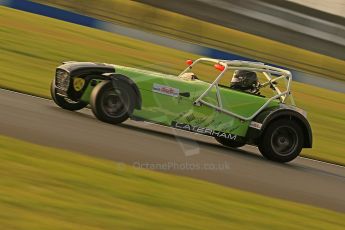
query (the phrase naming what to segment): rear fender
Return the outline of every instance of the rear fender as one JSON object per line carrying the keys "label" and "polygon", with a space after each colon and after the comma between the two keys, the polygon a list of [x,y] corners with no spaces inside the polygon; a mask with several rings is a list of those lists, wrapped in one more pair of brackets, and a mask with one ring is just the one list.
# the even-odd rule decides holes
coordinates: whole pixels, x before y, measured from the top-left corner
{"label": "rear fender", "polygon": [[249,140],[253,140],[253,142],[257,144],[261,136],[269,125],[272,122],[279,119],[286,119],[291,120],[297,122],[302,129],[304,137],[304,141],[303,148],[312,148],[312,132],[311,127],[308,121],[304,115],[292,107],[288,106],[280,106],[280,107],[263,111],[254,118],[249,127],[246,138]]}

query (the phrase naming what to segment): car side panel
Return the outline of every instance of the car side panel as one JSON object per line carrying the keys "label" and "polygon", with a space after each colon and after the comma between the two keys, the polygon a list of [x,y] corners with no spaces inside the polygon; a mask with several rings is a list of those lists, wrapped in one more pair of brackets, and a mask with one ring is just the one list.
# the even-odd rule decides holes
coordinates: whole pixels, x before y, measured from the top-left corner
{"label": "car side panel", "polygon": [[[174,76],[157,73],[128,67],[116,66],[116,73],[125,75],[133,80],[137,85],[141,93],[142,99],[142,106],[141,110],[135,110],[134,115],[143,119],[167,125],[171,125],[175,122],[203,128],[207,128],[244,137],[245,136],[249,125],[249,121],[241,121],[240,119],[218,111],[205,105],[199,106],[193,105],[193,102],[208,88],[210,84],[202,81],[194,81],[182,80]],[[250,116],[265,103],[267,99],[256,96],[243,93],[225,88],[220,88],[222,101],[224,108],[244,116]],[[190,97],[163,94],[154,90],[155,85],[167,87],[180,93],[189,93]],[[212,89],[210,93],[203,99],[213,104],[217,104],[216,94],[216,90]],[[271,107],[277,103],[271,103]]]}
{"label": "car side panel", "polygon": [[[250,94],[229,89],[230,88],[220,87],[220,93],[223,109],[233,112],[244,117],[248,117],[254,114],[254,113],[269,99]],[[217,112],[216,110],[212,109],[216,114],[215,124],[211,124],[215,128],[222,131],[236,134],[240,136],[245,136],[249,126],[250,121],[245,121],[229,115],[225,113],[221,112]],[[217,100],[216,91],[215,87],[202,99],[205,101],[214,105],[217,105]],[[206,83],[200,81],[195,83],[195,94],[198,98],[210,85]],[[272,101],[267,107],[275,107],[280,103],[277,101]]]}
{"label": "car side panel", "polygon": [[[186,81],[182,81],[175,76],[166,75],[154,72],[125,67],[117,67],[116,72],[129,77],[135,82],[140,90],[142,98],[142,106],[141,110],[135,110],[133,115],[140,118],[151,121],[164,124],[170,126],[173,121],[183,113],[190,110],[193,106],[192,99],[194,92],[194,88]],[[189,94],[189,97],[179,95],[181,94]]]}

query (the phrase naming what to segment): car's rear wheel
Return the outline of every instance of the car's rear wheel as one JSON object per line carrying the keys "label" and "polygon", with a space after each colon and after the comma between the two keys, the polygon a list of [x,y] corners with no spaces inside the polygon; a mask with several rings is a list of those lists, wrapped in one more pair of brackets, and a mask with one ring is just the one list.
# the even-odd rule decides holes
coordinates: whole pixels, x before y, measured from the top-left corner
{"label": "car's rear wheel", "polygon": [[267,128],[264,132],[258,147],[262,155],[266,158],[273,161],[280,162],[288,162],[296,158],[300,153],[302,149],[303,145],[303,135],[302,130],[298,124],[291,120],[281,120],[273,121]]}
{"label": "car's rear wheel", "polygon": [[93,112],[96,117],[100,120],[108,123],[117,124],[121,123],[127,120],[132,113],[134,109],[134,99],[135,95],[134,91],[130,85],[124,81],[118,80],[115,85],[110,81],[104,81],[98,84],[93,90],[91,94],[90,100],[90,104]]}
{"label": "car's rear wheel", "polygon": [[55,80],[53,80],[50,88],[51,96],[54,102],[60,107],[64,109],[74,111],[82,109],[87,106],[87,103],[86,103],[82,101],[73,101],[58,94],[57,94],[55,86]]}
{"label": "car's rear wheel", "polygon": [[236,148],[237,148],[241,147],[245,145],[245,143],[241,141],[236,141],[223,138],[215,137],[216,140],[221,144],[227,147]]}

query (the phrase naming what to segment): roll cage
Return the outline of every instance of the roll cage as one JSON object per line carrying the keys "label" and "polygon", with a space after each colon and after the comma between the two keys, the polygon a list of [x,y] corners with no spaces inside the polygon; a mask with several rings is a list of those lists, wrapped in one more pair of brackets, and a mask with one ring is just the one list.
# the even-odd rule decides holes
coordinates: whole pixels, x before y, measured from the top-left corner
{"label": "roll cage", "polygon": [[[210,85],[193,103],[194,105],[198,106],[205,105],[213,108],[217,110],[246,121],[251,120],[259,114],[263,110],[267,107],[270,102],[276,99],[279,99],[281,103],[285,103],[289,97],[293,106],[295,104],[290,90],[292,78],[291,72],[287,70],[271,66],[258,62],[243,61],[237,60],[223,60],[207,58],[200,58],[192,62],[191,60],[187,61],[189,65],[179,76],[191,70],[193,66],[200,62],[208,62],[215,63],[215,68],[221,71],[220,73]],[[251,115],[247,117],[242,116],[233,112],[223,108],[223,105],[218,84],[220,80],[228,70],[246,70],[256,72],[261,72],[266,77],[267,81],[262,84],[258,87],[263,88],[268,86],[272,88],[275,93],[275,95],[267,100],[258,110]],[[203,100],[203,99],[210,91],[214,86],[216,89],[217,105],[212,104]],[[282,80],[287,81],[287,85],[283,92],[276,86],[277,82]]]}

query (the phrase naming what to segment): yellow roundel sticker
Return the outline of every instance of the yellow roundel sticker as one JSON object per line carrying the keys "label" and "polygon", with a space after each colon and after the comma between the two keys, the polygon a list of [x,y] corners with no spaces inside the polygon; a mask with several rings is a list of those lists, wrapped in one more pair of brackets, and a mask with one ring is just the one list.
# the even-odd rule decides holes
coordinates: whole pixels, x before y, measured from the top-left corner
{"label": "yellow roundel sticker", "polygon": [[73,85],[73,86],[75,90],[76,91],[80,91],[83,87],[85,83],[85,80],[81,78],[74,78]]}

